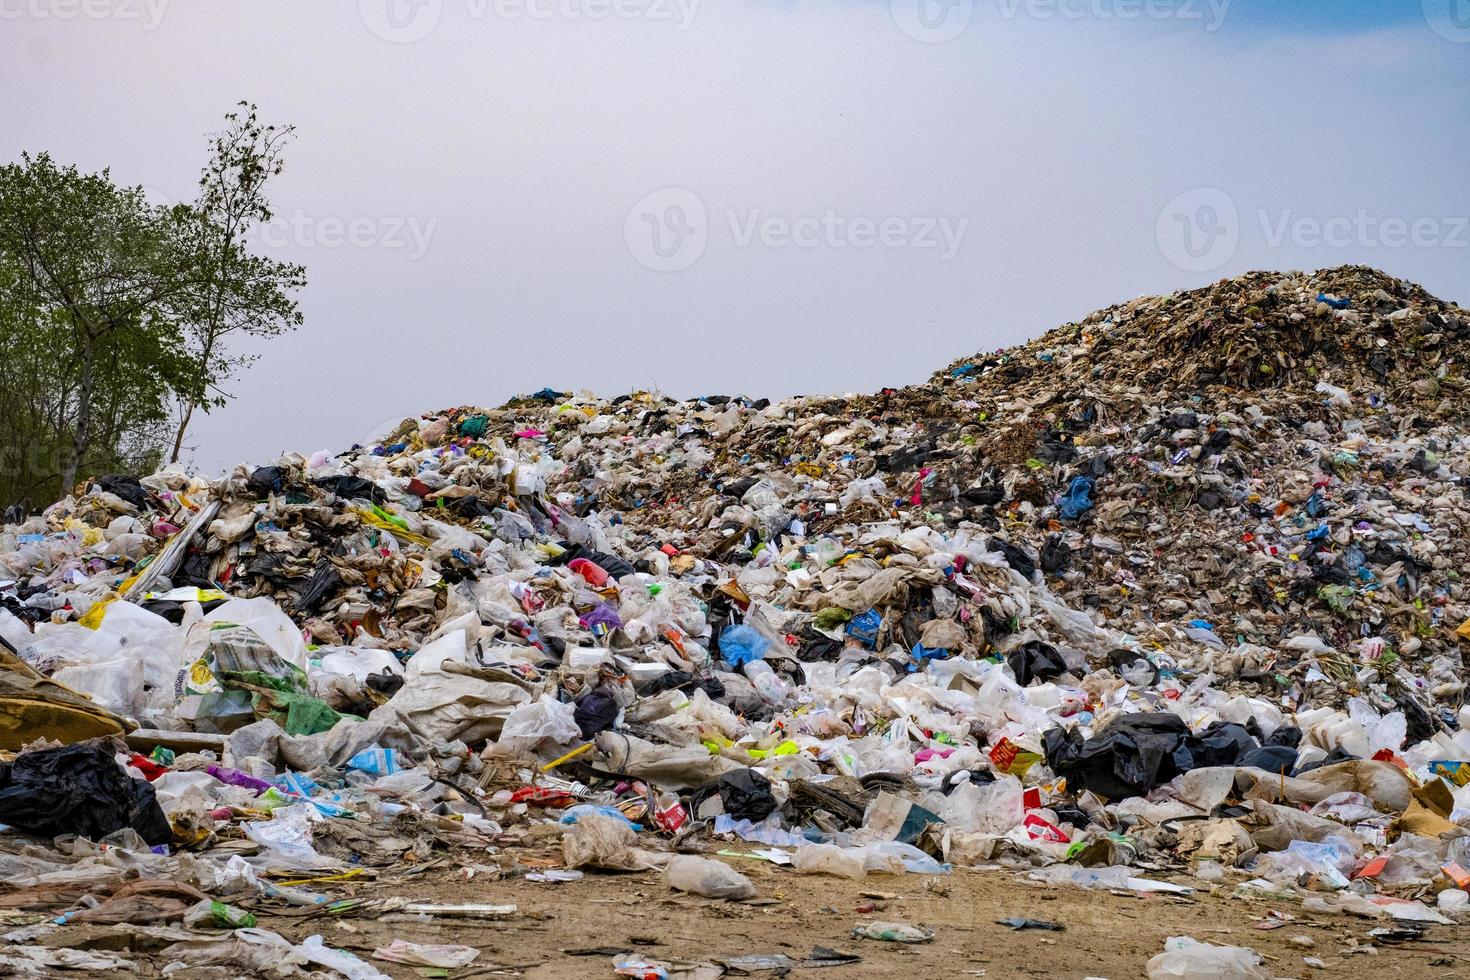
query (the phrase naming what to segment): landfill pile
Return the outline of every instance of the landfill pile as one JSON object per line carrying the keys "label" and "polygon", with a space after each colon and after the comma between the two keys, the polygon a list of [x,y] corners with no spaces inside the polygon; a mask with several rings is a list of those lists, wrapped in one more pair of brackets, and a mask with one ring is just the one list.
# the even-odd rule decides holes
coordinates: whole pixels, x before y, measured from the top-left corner
{"label": "landfill pile", "polygon": [[[1219,889],[1367,919],[1392,934],[1470,923],[1470,722],[1461,645],[1469,641],[1470,383],[1463,368],[1470,314],[1370,268],[1252,274],[1198,290],[1119,304],[1018,347],[962,359],[912,388],[770,401],[720,395],[682,401],[644,392],[608,399],[547,388],[499,407],[433,411],[344,452],[288,456],[211,480],[180,471],[98,477],[36,516],[13,515],[0,537],[0,901],[11,918],[0,960],[6,970],[166,968],[378,977],[389,963],[472,971],[474,948],[404,943],[362,958],[313,936],[297,944],[256,925],[256,914],[291,908],[348,916],[514,917],[515,908],[343,896],[352,875],[450,856],[463,864],[509,855],[497,873],[571,882],[587,873],[659,871],[670,890],[736,903],[761,899],[751,879],[713,853],[737,844],[800,876],[944,875],[980,864],[1059,886],[1175,894]],[[1268,976],[1251,950],[1178,937],[1145,966],[1149,976]],[[66,948],[79,923],[150,932],[148,957]],[[877,921],[858,925],[852,943],[931,941],[921,924]],[[647,956],[614,956],[605,974],[710,977]],[[555,866],[515,861],[517,848],[556,847]]]}

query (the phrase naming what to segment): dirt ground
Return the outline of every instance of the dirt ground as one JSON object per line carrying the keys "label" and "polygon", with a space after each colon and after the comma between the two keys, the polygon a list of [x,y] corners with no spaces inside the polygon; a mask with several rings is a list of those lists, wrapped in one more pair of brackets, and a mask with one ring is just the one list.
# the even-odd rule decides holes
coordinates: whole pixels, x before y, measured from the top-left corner
{"label": "dirt ground", "polygon": [[[732,904],[673,894],[654,873],[623,875],[589,873],[582,881],[552,884],[480,874],[466,880],[464,870],[446,864],[416,875],[333,889],[361,896],[397,895],[420,901],[515,904],[519,913],[505,921],[402,921],[261,916],[260,924],[296,941],[320,932],[328,944],[352,950],[364,958],[393,939],[473,945],[482,951],[475,964],[447,975],[457,979],[502,976],[549,978],[614,977],[611,954],[575,955],[591,947],[626,948],[651,959],[709,961],[740,955],[782,953],[800,961],[818,945],[861,955],[862,963],[794,971],[821,980],[869,978],[1139,978],[1170,935],[1190,935],[1203,941],[1251,947],[1266,957],[1266,966],[1276,977],[1419,978],[1470,976],[1470,926],[1430,926],[1423,939],[1351,954],[1354,945],[1372,947],[1369,930],[1389,923],[1306,912],[1297,903],[1252,901],[1228,898],[1232,885],[1186,897],[1125,894],[1043,886],[1008,871],[960,871],[941,877],[872,875],[861,881],[803,875],[753,859],[726,858],[755,881],[761,897],[753,903]],[[851,937],[854,925],[875,920],[901,921],[933,929],[930,943],[912,946]],[[1061,923],[1066,931],[1014,931],[994,921],[1015,916]],[[1296,916],[1283,927],[1267,931],[1254,927],[1274,910]],[[374,962],[396,978],[416,978],[413,968]],[[1309,967],[1302,959],[1319,956],[1325,967]],[[1309,949],[1291,943],[1300,936],[1312,941]]]}

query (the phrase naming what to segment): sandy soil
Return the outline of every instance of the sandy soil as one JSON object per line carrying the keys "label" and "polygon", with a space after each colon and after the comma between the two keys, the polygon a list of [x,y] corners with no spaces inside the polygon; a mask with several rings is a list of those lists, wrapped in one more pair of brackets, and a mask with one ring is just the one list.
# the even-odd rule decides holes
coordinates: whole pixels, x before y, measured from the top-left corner
{"label": "sandy soil", "polygon": [[[748,905],[717,902],[671,893],[654,873],[623,875],[590,873],[581,881],[550,885],[480,873],[471,878],[450,862],[408,878],[393,876],[332,890],[363,896],[397,895],[423,901],[516,904],[520,912],[508,921],[400,921],[262,916],[260,924],[297,941],[319,931],[329,943],[366,956],[395,937],[426,943],[461,943],[482,949],[479,959],[453,977],[614,977],[611,954],[574,955],[587,947],[617,947],[662,960],[713,960],[760,953],[780,953],[803,960],[816,944],[862,955],[861,964],[794,971],[821,980],[845,978],[1139,978],[1168,935],[1190,935],[1203,941],[1253,947],[1276,977],[1470,977],[1470,926],[1432,926],[1421,940],[1354,953],[1350,949],[1372,945],[1367,932],[1386,923],[1306,912],[1299,904],[1233,899],[1228,886],[1186,897],[1125,894],[1045,887],[1008,871],[958,872],[941,878],[872,875],[862,881],[800,875],[756,860],[729,858],[757,884],[761,897]],[[905,945],[852,938],[853,926],[871,920],[903,921],[933,929],[935,938],[925,945]],[[1016,916],[1062,923],[1065,932],[1014,931],[994,921]],[[1296,916],[1281,929],[1264,930],[1254,927],[1274,910]],[[412,968],[378,963],[396,978],[416,977]],[[1303,964],[1310,955],[1322,958],[1326,969]],[[1292,945],[1297,936],[1311,940],[1310,949]],[[893,896],[874,900],[863,893]]]}

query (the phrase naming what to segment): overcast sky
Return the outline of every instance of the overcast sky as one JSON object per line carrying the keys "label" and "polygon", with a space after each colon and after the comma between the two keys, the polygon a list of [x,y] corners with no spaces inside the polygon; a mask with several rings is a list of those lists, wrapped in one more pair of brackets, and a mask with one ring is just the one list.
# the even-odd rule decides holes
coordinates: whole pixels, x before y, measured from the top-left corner
{"label": "overcast sky", "polygon": [[563,0],[0,0],[0,159],[40,150],[172,200],[191,197],[209,133],[240,98],[300,130],[272,196],[279,218],[258,246],[308,266],[303,329],[264,348],[258,365],[232,385],[236,399],[191,430],[196,462],[207,471],[289,450],[343,449],[389,419],[461,403],[491,404],[545,386],[613,394],[655,385],[670,394],[843,392],[916,382],[957,356],[1013,343],[1122,299],[1198,285],[1253,269],[1368,263],[1470,304],[1470,0]]}

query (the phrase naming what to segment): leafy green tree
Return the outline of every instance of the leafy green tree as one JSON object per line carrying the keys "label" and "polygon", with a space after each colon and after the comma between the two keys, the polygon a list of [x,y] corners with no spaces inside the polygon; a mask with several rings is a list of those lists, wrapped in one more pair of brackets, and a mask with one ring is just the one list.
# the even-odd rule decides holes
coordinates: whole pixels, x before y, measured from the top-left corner
{"label": "leafy green tree", "polygon": [[260,124],[255,106],[242,103],[212,140],[196,203],[165,207],[149,206],[141,188],[119,188],[108,172],[84,173],[42,154],[0,167],[0,380],[0,502],[43,503],[73,489],[79,476],[152,470],[166,456],[176,461],[194,412],[224,404],[223,384],[254,359],[234,349],[234,340],[276,337],[302,323],[293,293],[305,285],[304,268],[252,253],[249,235],[273,216],[264,194],[265,182],[283,171],[282,151],[294,129]]}
{"label": "leafy green tree", "polygon": [[15,358],[4,370],[16,386],[4,398],[8,493],[71,489],[79,472],[157,456],[167,418],[167,394],[190,383],[181,318],[207,279],[188,245],[198,234],[198,220],[187,207],[164,209],[149,206],[140,188],[118,188],[107,172],[84,174],[74,166],[61,167],[45,153],[0,168],[0,326],[5,332],[5,350]]}

